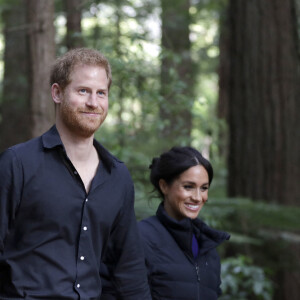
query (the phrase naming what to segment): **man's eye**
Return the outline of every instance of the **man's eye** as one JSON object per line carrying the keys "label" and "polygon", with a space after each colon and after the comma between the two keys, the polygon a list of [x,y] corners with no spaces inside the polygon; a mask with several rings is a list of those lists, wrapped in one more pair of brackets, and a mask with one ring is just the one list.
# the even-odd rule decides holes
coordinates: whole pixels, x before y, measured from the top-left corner
{"label": "man's eye", "polygon": [[97,93],[101,96],[105,95],[106,94],[102,91],[100,91]]}
{"label": "man's eye", "polygon": [[82,94],[86,93],[86,89],[81,89],[78,91]]}

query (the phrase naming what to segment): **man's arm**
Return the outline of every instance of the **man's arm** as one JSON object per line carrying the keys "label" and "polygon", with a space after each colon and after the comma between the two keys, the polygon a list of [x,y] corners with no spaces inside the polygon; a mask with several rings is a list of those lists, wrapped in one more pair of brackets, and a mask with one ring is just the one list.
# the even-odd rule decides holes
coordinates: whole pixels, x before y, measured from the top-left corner
{"label": "man's arm", "polygon": [[133,185],[128,189],[126,196],[124,195],[125,199],[123,207],[117,219],[116,219],[104,259],[107,274],[111,274],[111,280],[107,282],[108,286],[105,286],[105,280],[104,285],[103,294],[113,291],[112,287],[115,288],[118,296],[115,298],[104,298],[102,299],[146,300],[151,299],[148,283],[144,259],[144,254],[137,228],[137,224],[134,209],[134,190]]}
{"label": "man's arm", "polygon": [[[108,264],[108,260],[104,258],[102,263],[101,261],[100,273],[102,286],[102,292],[100,300],[116,300],[118,299],[117,294],[117,290],[113,282],[113,268],[109,267]],[[106,263],[103,262],[105,261]]]}
{"label": "man's arm", "polygon": [[0,253],[3,253],[5,239],[14,220],[18,206],[20,202],[21,194],[22,178],[22,174],[20,169],[20,165],[13,151],[14,150],[7,150],[0,155]]}

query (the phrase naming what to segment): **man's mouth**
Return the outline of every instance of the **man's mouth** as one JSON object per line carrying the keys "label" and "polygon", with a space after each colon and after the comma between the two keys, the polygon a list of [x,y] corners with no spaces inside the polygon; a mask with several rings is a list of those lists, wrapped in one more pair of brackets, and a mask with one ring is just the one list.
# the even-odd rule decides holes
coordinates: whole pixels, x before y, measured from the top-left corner
{"label": "man's mouth", "polygon": [[84,112],[80,112],[86,115],[93,116],[98,116],[102,113],[98,112],[88,112],[82,111]]}

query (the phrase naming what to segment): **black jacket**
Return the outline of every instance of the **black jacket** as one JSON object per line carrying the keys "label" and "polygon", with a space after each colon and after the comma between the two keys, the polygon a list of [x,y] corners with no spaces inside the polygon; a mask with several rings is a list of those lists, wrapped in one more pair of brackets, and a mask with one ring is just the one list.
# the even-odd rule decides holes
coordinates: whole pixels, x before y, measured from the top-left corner
{"label": "black jacket", "polygon": [[[162,204],[159,205],[156,215],[141,221],[138,224],[145,251],[146,263],[148,270],[148,278],[153,300],[161,299],[184,300],[216,300],[221,293],[220,284],[220,258],[215,248],[225,240],[229,239],[229,234],[212,229],[199,219],[192,220],[188,218],[177,221],[168,216]],[[199,252],[196,260],[192,253],[192,237],[193,231],[198,241],[199,247]]]}

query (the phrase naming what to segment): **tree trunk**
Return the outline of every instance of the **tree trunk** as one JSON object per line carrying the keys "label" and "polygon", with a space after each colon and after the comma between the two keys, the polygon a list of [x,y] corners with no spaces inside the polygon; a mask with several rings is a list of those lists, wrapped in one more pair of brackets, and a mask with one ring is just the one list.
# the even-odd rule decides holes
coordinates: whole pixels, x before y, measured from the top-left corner
{"label": "tree trunk", "polygon": [[170,143],[175,144],[189,144],[191,139],[192,117],[191,112],[194,100],[193,95],[193,65],[190,54],[191,46],[189,38],[189,33],[190,17],[189,12],[190,4],[189,0],[161,0],[162,10],[162,37],[161,41],[162,47],[161,74],[161,93],[162,99],[160,105],[160,116],[163,127],[161,134],[162,138],[162,142],[167,142],[166,146],[170,147]]}
{"label": "tree trunk", "polygon": [[30,77],[30,95],[31,107],[32,127],[31,134],[33,137],[41,134],[48,129],[54,121],[54,105],[51,99],[49,81],[49,72],[55,56],[54,31],[54,1],[42,0],[27,0],[28,23],[30,24],[30,29],[28,33],[29,37],[29,51],[30,53],[29,60],[31,68]]}
{"label": "tree trunk", "polygon": [[65,0],[64,5],[65,3],[65,7],[67,18],[67,26],[66,45],[68,49],[70,49],[84,46],[81,29],[81,13],[83,2],[83,0]]}
{"label": "tree trunk", "polygon": [[[223,111],[228,110],[227,117],[230,133],[228,165],[229,174],[228,181],[228,192],[230,196],[243,196],[274,202],[299,205],[300,195],[299,181],[300,175],[300,138],[299,134],[300,120],[298,113],[300,109],[299,94],[299,74],[300,66],[297,29],[294,4],[293,0],[283,1],[278,0],[270,1],[249,1],[245,2],[230,0],[228,25],[222,32],[228,37],[222,39],[227,43],[221,46],[221,56],[223,63],[220,69],[220,100],[223,104]],[[227,62],[224,56],[228,58]]]}
{"label": "tree trunk", "polygon": [[[119,72],[119,79],[117,83],[118,89],[117,99],[119,99],[119,108],[117,113],[118,127],[118,144],[120,148],[120,152],[122,152],[125,147],[126,136],[124,123],[123,114],[125,110],[124,98],[125,96],[124,81],[123,72]],[[122,36],[121,28],[122,16],[122,1],[118,0],[116,2],[116,25],[115,23],[116,29],[115,50],[117,55],[120,59],[123,55],[122,50],[121,40]],[[123,153],[119,153],[120,156]]]}
{"label": "tree trunk", "polygon": [[[227,25],[222,27],[220,71],[220,112],[227,118],[229,129],[228,180],[228,196],[241,196],[289,205],[300,205],[300,195],[299,181],[300,175],[300,119],[298,115],[300,110],[299,93],[300,72],[299,39],[297,32],[297,21],[295,4],[294,0],[280,1],[257,0],[249,1],[229,0]],[[278,274],[281,280],[277,282],[274,300],[299,300],[299,269],[293,270],[281,270]],[[291,244],[289,255],[299,261],[299,246]]]}
{"label": "tree trunk", "polygon": [[1,107],[0,140],[0,152],[12,145],[25,141],[30,137],[29,108],[28,73],[28,67],[27,60],[23,58],[28,57],[26,43],[26,21],[25,6],[23,0],[17,0],[12,3],[7,3],[2,13],[2,17],[4,25],[4,40],[5,44],[4,55],[4,71],[3,90]]}

